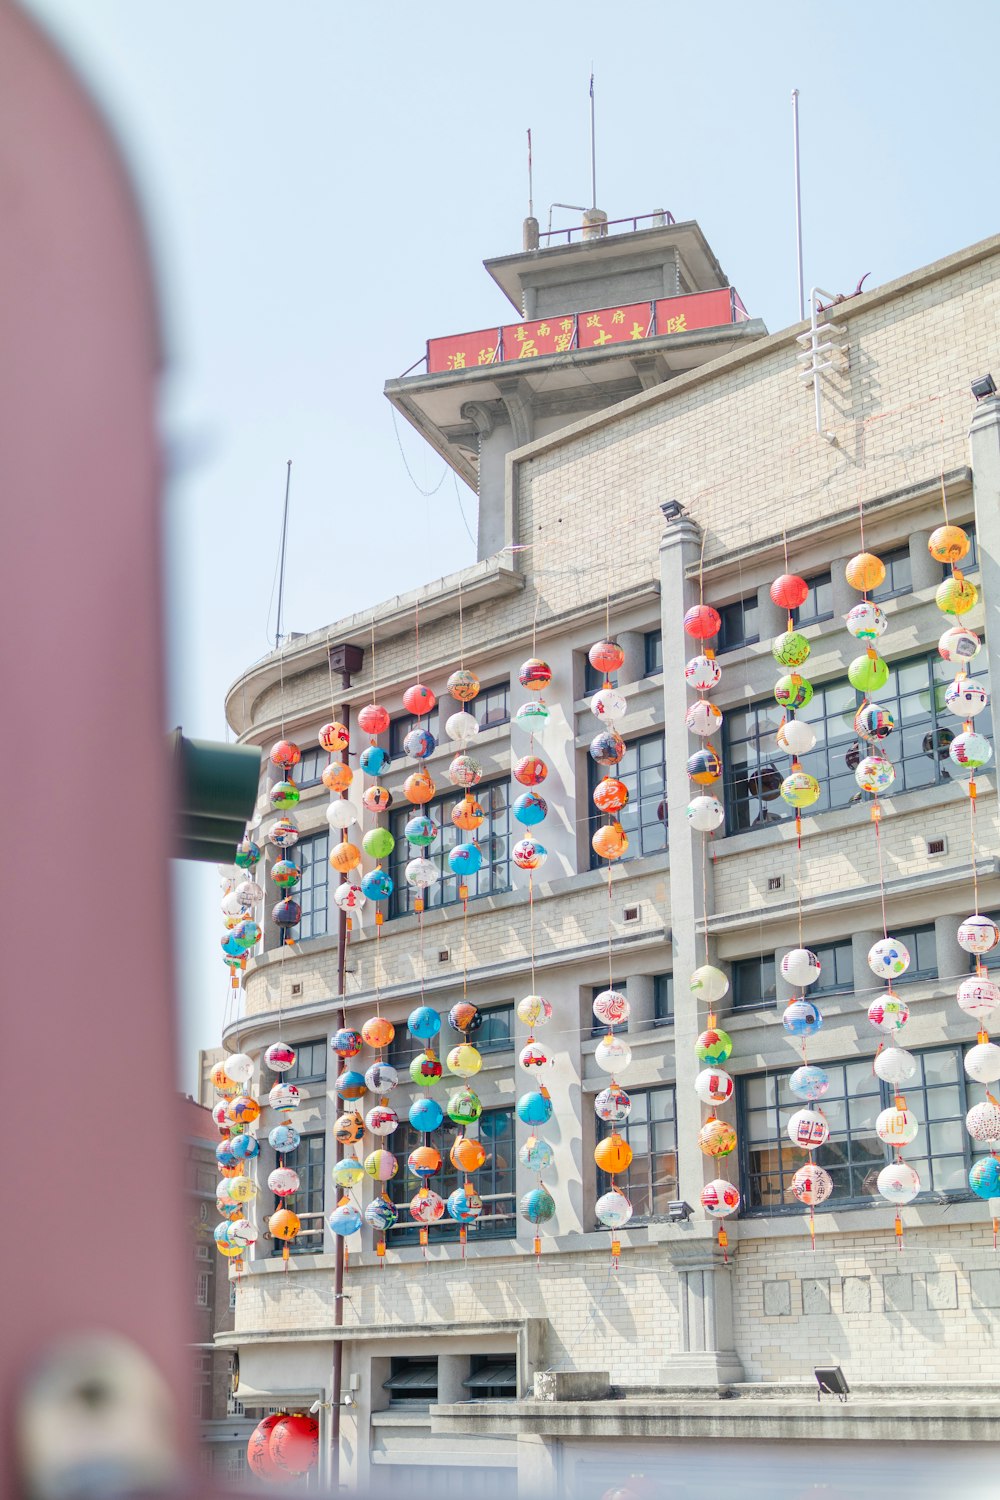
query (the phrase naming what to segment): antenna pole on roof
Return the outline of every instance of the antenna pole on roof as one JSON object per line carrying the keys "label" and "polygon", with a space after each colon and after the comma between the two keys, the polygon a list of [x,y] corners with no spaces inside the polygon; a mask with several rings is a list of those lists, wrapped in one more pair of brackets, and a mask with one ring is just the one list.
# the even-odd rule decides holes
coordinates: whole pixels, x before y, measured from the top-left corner
{"label": "antenna pole on roof", "polygon": [[795,195],[795,211],[798,291],[799,321],[805,320],[804,274],[803,267],[801,188],[799,134],[799,91],[796,87],[792,92]]}
{"label": "antenna pole on roof", "polygon": [[594,72],[592,67],[589,92],[590,97],[591,132],[592,206],[595,210],[597,206],[596,183],[596,140]]}
{"label": "antenna pole on roof", "polygon": [[528,184],[529,190],[529,197],[528,214],[529,218],[533,218],[533,180],[532,157],[532,136],[531,129],[527,128],[527,135]]}

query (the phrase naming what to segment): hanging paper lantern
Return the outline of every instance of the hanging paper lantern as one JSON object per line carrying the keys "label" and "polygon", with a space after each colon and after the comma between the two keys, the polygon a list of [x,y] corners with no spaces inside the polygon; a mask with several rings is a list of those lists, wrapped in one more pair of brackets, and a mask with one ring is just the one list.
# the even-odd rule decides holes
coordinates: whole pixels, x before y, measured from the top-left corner
{"label": "hanging paper lantern", "polygon": [[728,1033],[719,1028],[709,1028],[700,1034],[696,1043],[696,1056],[700,1062],[713,1066],[724,1063],[731,1056],[733,1048],[732,1039]]}
{"label": "hanging paper lantern", "polygon": [[945,631],[939,639],[938,648],[940,656],[947,661],[967,662],[978,655],[981,648],[981,638],[973,631],[963,626],[955,626]]}
{"label": "hanging paper lantern", "polygon": [[[522,1123],[531,1125],[540,1124],[545,1124],[551,1117],[553,1110],[552,1102],[546,1093],[537,1091],[524,1094],[519,1097],[516,1104],[516,1112]],[[451,1108],[449,1103],[449,1115],[454,1119]]]}
{"label": "hanging paper lantern", "polygon": [[683,627],[686,633],[696,639],[705,640],[715,637],[721,628],[721,617],[713,607],[702,604],[693,607],[686,612],[683,621]]}
{"label": "hanging paper lantern", "polygon": [[349,765],[340,761],[331,761],[324,769],[321,775],[322,784],[332,793],[342,793],[347,791],[353,780],[353,772]]}
{"label": "hanging paper lantern", "polygon": [[862,552],[850,559],[845,567],[845,576],[849,585],[860,592],[869,592],[879,587],[885,579],[886,572],[884,563],[876,556],[868,552]]}
{"label": "hanging paper lantern", "polygon": [[467,795],[452,809],[451,818],[453,825],[464,831],[475,831],[483,822],[485,818],[485,812],[481,804],[472,795]]}
{"label": "hanging paper lantern", "polygon": [[737,1137],[735,1127],[728,1122],[711,1117],[701,1128],[698,1134],[698,1145],[705,1155],[716,1158],[731,1154],[736,1147]]}
{"label": "hanging paper lantern", "polygon": [[[804,664],[812,651],[807,637],[796,631],[788,631],[775,638],[772,644],[772,654],[777,664],[785,667],[796,668]],[[788,704],[785,706],[800,706]],[[785,701],[779,698],[779,702]]]}
{"label": "hanging paper lantern", "polygon": [[984,1020],[1000,1005],[1000,985],[978,974],[962,981],[958,988],[957,1003],[964,1012],[977,1019]]}
{"label": "hanging paper lantern", "polygon": [[785,573],[781,575],[772,582],[769,591],[772,601],[778,606],[790,612],[804,603],[808,596],[809,586],[805,580],[797,575]]}
{"label": "hanging paper lantern", "polygon": [[354,1188],[364,1177],[364,1165],[354,1156],[346,1157],[335,1163],[332,1172],[333,1181],[338,1186],[344,1189]]}
{"label": "hanging paper lantern", "polygon": [[729,980],[723,971],[712,965],[705,964],[695,969],[690,976],[690,990],[696,999],[713,1007],[728,993],[730,986]]}
{"label": "hanging paper lantern", "polygon": [[359,758],[359,764],[363,772],[369,776],[376,777],[384,774],[391,767],[391,761],[388,751],[373,743],[364,749]]}
{"label": "hanging paper lantern", "polygon": [[789,1079],[789,1089],[798,1098],[813,1102],[825,1095],[830,1087],[829,1076],[823,1068],[816,1065],[805,1064],[794,1071]]}
{"label": "hanging paper lantern", "polygon": [[822,1016],[815,1004],[808,1000],[801,998],[791,1001],[782,1014],[782,1025],[787,1034],[800,1038],[814,1035],[821,1029],[823,1022]]}
{"label": "hanging paper lantern", "polygon": [[289,860],[277,860],[271,868],[271,878],[280,888],[292,888],[300,883],[301,873],[299,867]]}
{"label": "hanging paper lantern", "polygon": [[299,1190],[300,1182],[298,1174],[290,1167],[279,1166],[270,1173],[267,1179],[267,1186],[269,1191],[280,1197],[291,1195]]}
{"label": "hanging paper lantern", "polygon": [[381,1061],[377,1061],[369,1066],[365,1073],[366,1088],[373,1094],[384,1094],[396,1088],[399,1080],[397,1070],[389,1064]]}
{"label": "hanging paper lantern", "polygon": [[252,1134],[245,1132],[233,1137],[231,1143],[233,1152],[238,1162],[243,1162],[257,1158],[260,1153],[260,1144]]}
{"label": "hanging paper lantern", "polygon": [[966,1074],[976,1082],[986,1084],[1000,1080],[1000,1047],[991,1042],[983,1042],[974,1046],[966,1053],[964,1062]]}
{"label": "hanging paper lantern", "polygon": [[454,757],[449,765],[447,775],[453,785],[470,788],[478,784],[482,779],[483,772],[481,764],[471,756],[464,754],[459,754]]}
{"label": "hanging paper lantern", "polygon": [[613,1083],[606,1089],[601,1091],[595,1098],[595,1112],[598,1118],[608,1123],[619,1124],[627,1120],[631,1112],[632,1106],[630,1097],[620,1085]]}
{"label": "hanging paper lantern", "polygon": [[814,952],[805,948],[796,948],[783,955],[780,965],[781,975],[792,987],[803,987],[811,985],[819,979],[822,968],[819,958]]}
{"label": "hanging paper lantern", "polygon": [[449,1071],[459,1077],[463,1078],[472,1077],[482,1069],[482,1057],[477,1048],[469,1043],[462,1043],[451,1049],[447,1055],[446,1062]]}
{"label": "hanging paper lantern", "polygon": [[591,711],[599,721],[609,724],[614,724],[621,720],[627,713],[628,709],[627,701],[622,695],[612,688],[603,688],[593,695],[590,702]]}
{"label": "hanging paper lantern", "polygon": [[418,1223],[425,1224],[436,1222],[445,1214],[445,1203],[438,1194],[425,1188],[420,1191],[410,1202],[409,1206],[411,1215]]}
{"label": "hanging paper lantern", "polygon": [[390,1045],[395,1035],[395,1028],[392,1022],[380,1016],[370,1018],[364,1023],[361,1029],[361,1036],[365,1044],[374,1048],[381,1049]]}
{"label": "hanging paper lantern", "polygon": [[894,1105],[880,1112],[875,1123],[875,1131],[878,1138],[898,1151],[912,1142],[918,1134],[919,1124],[914,1114],[905,1108]]}
{"label": "hanging paper lantern", "polygon": [[239,1253],[255,1244],[258,1238],[258,1231],[253,1222],[243,1217],[228,1222],[226,1226],[230,1243]]}
{"label": "hanging paper lantern", "polygon": [[231,1147],[231,1139],[224,1139],[216,1148],[216,1160],[220,1169],[234,1169],[237,1164],[237,1158]]}
{"label": "hanging paper lantern", "polygon": [[979,769],[990,761],[993,753],[991,744],[983,735],[975,731],[966,731],[954,737],[949,746],[949,758],[958,766],[972,770]]}
{"label": "hanging paper lantern", "polygon": [[632,1056],[631,1048],[624,1039],[613,1034],[608,1034],[599,1041],[594,1056],[595,1065],[607,1073],[625,1072],[631,1064]]}
{"label": "hanging paper lantern", "polygon": [[478,736],[480,732],[480,725],[475,716],[465,711],[460,711],[449,716],[445,722],[445,731],[448,738],[463,747],[472,743]]}
{"label": "hanging paper lantern", "polygon": [[389,728],[390,718],[389,712],[382,706],[373,703],[364,705],[359,712],[357,720],[359,729],[365,734],[375,736],[382,734]]}
{"label": "hanging paper lantern", "polygon": [[298,1107],[303,1099],[302,1091],[297,1085],[280,1079],[271,1088],[268,1095],[268,1102],[271,1109],[277,1111],[286,1111]]}
{"label": "hanging paper lantern", "polygon": [[347,749],[349,744],[349,732],[346,726],[338,721],[332,721],[322,726],[317,734],[318,742],[322,749],[331,754]]}
{"label": "hanging paper lantern", "polygon": [[594,1158],[599,1169],[612,1176],[627,1170],[633,1158],[632,1149],[624,1138],[615,1132],[597,1142],[594,1153]]}
{"label": "hanging paper lantern", "polygon": [[704,692],[713,690],[721,681],[722,671],[714,656],[698,655],[686,662],[684,671],[687,684],[695,690]]}
{"label": "hanging paper lantern", "polygon": [[413,1058],[409,1067],[409,1071],[412,1082],[421,1087],[431,1087],[443,1076],[443,1068],[440,1061],[432,1051],[424,1051]]}
{"label": "hanging paper lantern", "polygon": [[876,703],[866,702],[858,709],[854,719],[854,727],[859,736],[869,743],[873,743],[889,736],[895,727],[895,720],[891,711]]}
{"label": "hanging paper lantern", "polygon": [[943,564],[953,566],[962,560],[970,551],[970,540],[967,534],[959,525],[945,524],[933,530],[928,540],[928,549],[932,557]]}
{"label": "hanging paper lantern", "polygon": [[[802,720],[790,719],[780,726],[776,734],[776,740],[779,748],[795,757],[807,753],[815,747],[816,735],[811,725]],[[781,786],[775,786],[773,795],[778,795]]]}
{"label": "hanging paper lantern", "polygon": [[408,843],[416,847],[426,848],[432,844],[438,835],[439,827],[431,817],[425,814],[416,814],[409,819],[405,825],[404,836]]}
{"label": "hanging paper lantern", "polygon": [[444,1112],[439,1102],[431,1097],[418,1096],[410,1104],[408,1116],[409,1123],[413,1129],[420,1133],[427,1134],[437,1129],[442,1123],[444,1116]]}
{"label": "hanging paper lantern", "polygon": [[910,953],[901,941],[890,936],[878,940],[870,949],[867,960],[869,967],[876,976],[882,979],[889,979],[901,975],[908,969],[910,962]]}
{"label": "hanging paper lantern", "polygon": [[226,1117],[232,1124],[245,1125],[253,1123],[260,1116],[260,1106],[257,1101],[247,1095],[237,1095],[226,1103]]}
{"label": "hanging paper lantern", "polygon": [[407,800],[416,805],[422,805],[430,801],[435,795],[435,785],[425,767],[422,767],[406,778],[403,784],[403,793]]}
{"label": "hanging paper lantern", "polygon": [[614,989],[607,989],[600,992],[595,996],[592,1007],[595,1017],[605,1025],[614,1026],[629,1020],[630,1006],[625,994]]}
{"label": "hanging paper lantern", "polygon": [[706,1183],[701,1192],[701,1203],[707,1214],[714,1218],[724,1218],[739,1210],[741,1200],[739,1190],[732,1184],[720,1178]]}
{"label": "hanging paper lantern", "polygon": [[448,1017],[449,1023],[453,1030],[467,1033],[477,1031],[483,1023],[483,1016],[475,1004],[463,999],[451,1007]]}
{"label": "hanging paper lantern", "polygon": [[895,769],[892,762],[882,756],[867,756],[861,760],[855,770],[855,779],[861,790],[877,795],[888,790],[895,780]]}
{"label": "hanging paper lantern", "polygon": [[482,868],[483,854],[478,845],[474,843],[460,843],[449,850],[447,858],[449,867],[455,874],[464,877],[476,874]]}
{"label": "hanging paper lantern", "polygon": [[550,712],[547,706],[540,700],[529,700],[518,708],[514,716],[513,722],[515,726],[530,734],[534,735],[542,733],[547,726],[550,718]]}
{"label": "hanging paper lantern", "polygon": [[596,1217],[602,1225],[612,1230],[618,1230],[624,1227],[632,1217],[633,1208],[626,1196],[618,1188],[612,1188],[610,1191],[600,1196],[595,1205]]}
{"label": "hanging paper lantern", "polygon": [[287,1043],[277,1042],[268,1047],[264,1055],[265,1064],[272,1072],[283,1073],[294,1065],[296,1058],[295,1050]]}
{"label": "hanging paper lantern", "polygon": [[215,1090],[229,1097],[233,1096],[238,1090],[237,1083],[225,1072],[225,1063],[221,1061],[213,1066],[210,1075],[210,1080]]}
{"label": "hanging paper lantern", "polygon": [[593,644],[588,653],[588,658],[595,671],[602,672],[606,677],[618,671],[625,662],[625,651],[617,641],[605,639]]}
{"label": "hanging paper lantern", "polygon": [[387,858],[392,852],[395,846],[395,838],[387,828],[377,827],[368,831],[363,837],[362,846],[365,853],[371,858],[378,860]]}
{"label": "hanging paper lantern", "polygon": [[474,673],[466,669],[461,669],[451,674],[447,682],[447,690],[456,701],[463,702],[470,702],[478,696],[480,689],[480,682]]}
{"label": "hanging paper lantern", "polygon": [[421,683],[417,683],[406,689],[402,699],[403,705],[407,712],[418,718],[430,714],[437,704],[436,696],[430,688]]}
{"label": "hanging paper lantern", "polygon": [[253,869],[259,861],[261,856],[259,846],[252,840],[245,837],[237,847],[234,859],[236,866],[243,869]]}
{"label": "hanging paper lantern", "polygon": [[527,1071],[546,1065],[551,1061],[545,1048],[539,1043],[535,1041],[530,1041],[519,1053],[519,1065]]}
{"label": "hanging paper lantern", "polygon": [[265,892],[263,887],[251,879],[243,879],[237,885],[234,894],[243,910],[248,912],[256,905],[264,900]]}
{"label": "hanging paper lantern", "polygon": [[806,1206],[813,1207],[821,1205],[832,1195],[834,1188],[833,1180],[825,1169],[810,1162],[797,1170],[791,1180],[790,1187],[795,1198]]}
{"label": "hanging paper lantern", "polygon": [[780,795],[792,808],[801,809],[810,806],[818,800],[821,789],[817,778],[800,769],[791,771],[782,781],[780,787]]}
{"label": "hanging paper lantern", "polygon": [[968,1112],[966,1118],[966,1129],[971,1138],[979,1143],[1000,1143],[1000,1106],[991,1101],[985,1101],[973,1106]]}
{"label": "hanging paper lantern", "polygon": [[268,1230],[274,1239],[287,1242],[295,1238],[301,1229],[301,1222],[297,1214],[287,1208],[280,1209],[271,1215],[268,1220]]}
{"label": "hanging paper lantern", "polygon": [[360,1072],[350,1069],[346,1069],[334,1080],[334,1088],[340,1099],[351,1100],[362,1098],[366,1091],[364,1076]]}
{"label": "hanging paper lantern", "polygon": [[435,1147],[428,1145],[422,1145],[415,1148],[409,1155],[407,1164],[410,1174],[421,1180],[426,1180],[441,1170],[442,1162],[440,1153]]}
{"label": "hanging paper lantern", "polygon": [[393,1153],[385,1149],[378,1149],[366,1156],[363,1164],[366,1175],[374,1180],[383,1182],[391,1180],[398,1173],[398,1162]]}
{"label": "hanging paper lantern", "polygon": [[472,1222],[480,1216],[483,1210],[483,1201],[479,1194],[467,1186],[455,1189],[449,1196],[446,1202],[446,1209],[449,1216],[457,1222],[462,1223]]}
{"label": "hanging paper lantern", "polygon": [[339,1057],[344,1058],[355,1056],[361,1051],[363,1044],[363,1037],[358,1031],[347,1028],[341,1028],[332,1036],[330,1044],[331,1048]]}
{"label": "hanging paper lantern", "polygon": [[269,1436],[274,1427],[281,1419],[280,1414],[272,1414],[264,1418],[252,1432],[247,1445],[247,1460],[249,1468],[259,1478],[276,1480],[281,1478],[281,1471],[269,1453]]}
{"label": "hanging paper lantern", "polygon": [[377,1232],[384,1233],[396,1225],[398,1218],[398,1211],[389,1198],[383,1195],[371,1201],[364,1209],[364,1221]]}
{"label": "hanging paper lantern", "polygon": [[351,881],[347,881],[338,885],[334,891],[334,901],[339,910],[346,912],[362,909],[366,903],[367,898],[360,884]]}
{"label": "hanging paper lantern", "polygon": [[629,847],[629,840],[620,823],[614,822],[597,829],[591,839],[592,846],[598,857],[610,861],[623,857]]}
{"label": "hanging paper lantern", "polygon": [[969,1172],[969,1185],[973,1192],[982,1198],[987,1199],[1000,1195],[1000,1161],[994,1154],[983,1157],[974,1162]]}
{"label": "hanging paper lantern", "polygon": [[[449,1097],[447,1105],[447,1115],[455,1124],[468,1125],[479,1119],[482,1113],[482,1104],[477,1094],[469,1088],[461,1088],[452,1093]],[[538,1122],[548,1118],[551,1113],[551,1102],[547,1105],[549,1113],[540,1118]],[[542,1098],[542,1095],[527,1095],[522,1098]]]}
{"label": "hanging paper lantern", "polygon": [[721,826],[725,818],[724,806],[717,798],[707,795],[702,795],[692,799],[687,805],[686,814],[690,825],[699,832],[712,832]]}
{"label": "hanging paper lantern", "polygon": [[694,1089],[700,1100],[706,1104],[718,1104],[727,1102],[733,1095],[735,1087],[734,1080],[727,1072],[717,1067],[709,1067],[699,1072],[694,1081]]}
{"label": "hanging paper lantern", "polygon": [[901,1205],[908,1203],[920,1192],[921,1186],[918,1174],[912,1166],[900,1160],[895,1160],[884,1167],[879,1173],[877,1179],[877,1187],[881,1196],[891,1203]]}
{"label": "hanging paper lantern", "polygon": [[870,600],[864,600],[853,606],[848,613],[845,620],[847,630],[854,637],[871,645],[884,634],[888,624],[887,618],[879,606]]}
{"label": "hanging paper lantern", "polygon": [[332,868],[343,874],[347,873],[361,864],[362,857],[360,849],[348,840],[344,840],[334,847],[329,857],[329,863]]}
{"label": "hanging paper lantern", "polygon": [[238,1084],[243,1084],[249,1081],[253,1074],[255,1065],[252,1057],[244,1053],[234,1053],[228,1055],[224,1060],[225,1071],[229,1077]]}
{"label": "hanging paper lantern", "polygon": [[331,828],[341,832],[359,819],[355,807],[349,800],[342,798],[335,798],[329,803],[326,813],[327,820]]}
{"label": "hanging paper lantern", "polygon": [[544,760],[536,756],[527,756],[518,760],[514,766],[512,772],[513,777],[521,784],[527,786],[537,785],[544,781],[548,774],[548,768]]}
{"label": "hanging paper lantern", "polygon": [[336,1140],[342,1144],[354,1144],[363,1137],[364,1125],[362,1117],[354,1111],[341,1114],[337,1119],[334,1126],[334,1135]]}
{"label": "hanging paper lantern", "polygon": [[989,705],[989,694],[984,687],[968,678],[965,674],[960,674],[945,689],[945,704],[951,712],[961,719],[970,720],[984,710]]}
{"label": "hanging paper lantern", "polygon": [[525,838],[514,845],[511,851],[511,856],[514,864],[519,868],[531,871],[541,868],[547,857],[547,849],[539,841],[529,838]]}
{"label": "hanging paper lantern", "polygon": [[[392,805],[392,796],[386,788],[380,785],[374,785],[367,788],[363,794],[362,801],[365,808],[370,812],[376,815],[386,812]],[[383,832],[387,830],[372,830]]]}
{"label": "hanging paper lantern", "polygon": [[519,668],[518,679],[522,687],[533,692],[540,692],[550,683],[552,676],[551,667],[541,659],[531,658]]}
{"label": "hanging paper lantern", "polygon": [[788,1137],[793,1144],[811,1151],[825,1144],[830,1134],[828,1123],[821,1110],[803,1109],[795,1112],[788,1120],[786,1130]]}
{"label": "hanging paper lantern", "polygon": [[300,801],[300,793],[296,784],[290,780],[278,781],[271,789],[270,796],[270,804],[274,809],[283,811],[293,807]]}
{"label": "hanging paper lantern", "polygon": [[903,1029],[909,1018],[909,1006],[891,990],[875,998],[869,1006],[867,1014],[871,1024],[881,1031],[889,1033]]}
{"label": "hanging paper lantern", "polygon": [[229,1124],[225,1112],[229,1100],[232,1096],[234,1090],[229,1090],[226,1094],[212,1109],[212,1117],[219,1129],[228,1132],[229,1128]]}
{"label": "hanging paper lantern", "polygon": [[715,704],[706,699],[698,699],[689,706],[685,718],[686,726],[689,732],[706,739],[720,729],[723,721],[722,713]]}
{"label": "hanging paper lantern", "polygon": [[592,741],[589,748],[589,752],[595,763],[608,766],[618,764],[625,755],[626,747],[624,740],[615,730],[607,729],[599,732]]}
{"label": "hanging paper lantern", "polygon": [[479,1170],[485,1162],[487,1153],[480,1140],[463,1135],[457,1137],[450,1150],[450,1160],[453,1166],[458,1170],[470,1173]]}
{"label": "hanging paper lantern", "polygon": [[524,792],[516,798],[511,808],[514,818],[527,827],[536,825],[545,819],[548,809],[547,801],[538,794],[533,792]]}
{"label": "hanging paper lantern", "polygon": [[867,653],[852,660],[848,668],[848,679],[857,691],[867,694],[877,692],[886,684],[889,674],[888,664],[880,658],[867,655]]}
{"label": "hanging paper lantern", "polygon": [[250,1178],[246,1176],[238,1176],[229,1181],[229,1196],[235,1203],[244,1204],[250,1202],[257,1196],[258,1189],[256,1183]]}
{"label": "hanging paper lantern", "polygon": [[376,901],[388,899],[394,888],[394,882],[391,876],[381,868],[377,868],[363,875],[361,883],[362,892],[369,899]]}
{"label": "hanging paper lantern", "polygon": [[990,917],[975,913],[964,920],[959,926],[956,940],[965,951],[976,954],[981,954],[992,950],[1000,940],[1000,929]]}
{"label": "hanging paper lantern", "polygon": [[[282,1123],[272,1128],[268,1135],[268,1142],[276,1152],[283,1153],[296,1149],[300,1142],[300,1135],[292,1126],[286,1123]],[[344,1119],[354,1119],[358,1117],[348,1116]],[[359,1120],[359,1134],[361,1123]]]}
{"label": "hanging paper lantern", "polygon": [[979,595],[977,586],[962,575],[956,574],[943,580],[936,590],[935,601],[941,612],[950,615],[961,616],[971,611],[978,602]]}
{"label": "hanging paper lantern", "polygon": [[519,1019],[530,1028],[545,1024],[552,1017],[552,1005],[540,995],[529,995],[522,998],[517,1004],[516,1012]]}
{"label": "hanging paper lantern", "polygon": [[604,777],[596,786],[593,793],[593,801],[598,810],[610,814],[621,811],[628,802],[628,789],[622,781],[611,777]]}
{"label": "hanging paper lantern", "polygon": [[694,753],[687,761],[687,773],[690,779],[699,784],[709,785],[719,780],[722,772],[722,764],[718,754],[711,745],[707,745]]}
{"label": "hanging paper lantern", "polygon": [[554,1159],[554,1152],[548,1143],[532,1134],[524,1142],[519,1149],[518,1158],[521,1164],[533,1172],[540,1173],[550,1168]]}
{"label": "hanging paper lantern", "polygon": [[334,1209],[327,1221],[332,1235],[346,1237],[358,1231],[361,1227],[363,1220],[361,1211],[350,1201],[345,1200]]}
{"label": "hanging paper lantern", "polygon": [[549,1221],[555,1214],[555,1202],[548,1190],[543,1187],[537,1187],[530,1190],[521,1197],[519,1204],[519,1210],[523,1218],[533,1224],[540,1224]]}
{"label": "hanging paper lantern", "polygon": [[319,1426],[314,1417],[298,1414],[280,1418],[272,1430],[269,1441],[270,1453],[278,1468],[285,1473],[297,1476],[305,1474],[317,1464],[319,1451]]}
{"label": "hanging paper lantern", "polygon": [[874,1072],[885,1082],[898,1086],[914,1076],[917,1071],[918,1063],[913,1054],[902,1048],[889,1046],[878,1052],[873,1063]]}

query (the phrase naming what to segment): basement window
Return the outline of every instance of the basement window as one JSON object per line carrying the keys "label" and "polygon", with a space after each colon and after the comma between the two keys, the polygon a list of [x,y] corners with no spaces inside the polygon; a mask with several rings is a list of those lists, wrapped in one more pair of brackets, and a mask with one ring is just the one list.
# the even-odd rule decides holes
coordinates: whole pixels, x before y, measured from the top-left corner
{"label": "basement window", "polygon": [[474,1356],[472,1360],[472,1372],[461,1384],[469,1391],[469,1400],[507,1400],[516,1398],[517,1390],[516,1361],[508,1356]]}
{"label": "basement window", "polygon": [[389,1392],[391,1407],[425,1407],[437,1401],[438,1385],[438,1360],[423,1360],[403,1358],[392,1358],[390,1378],[383,1382],[383,1389]]}

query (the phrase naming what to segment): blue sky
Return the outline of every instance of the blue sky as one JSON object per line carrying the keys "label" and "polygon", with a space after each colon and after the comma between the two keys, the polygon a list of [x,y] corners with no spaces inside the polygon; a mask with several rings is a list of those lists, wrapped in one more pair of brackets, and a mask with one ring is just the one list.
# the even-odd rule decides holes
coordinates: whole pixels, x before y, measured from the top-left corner
{"label": "blue sky", "polygon": [[[996,175],[990,142],[1000,10],[992,4],[786,4],[691,6],[510,1],[497,10],[454,3],[349,5],[336,0],[84,0],[30,0],[29,6],[71,51],[109,116],[131,163],[147,216],[159,278],[168,357],[162,412],[173,464],[166,498],[171,721],[195,736],[224,738],[224,691],[243,666],[267,651],[286,459],[294,460],[285,625],[307,631],[473,560],[474,496],[442,476],[443,465],[407,427],[396,431],[381,385],[421,356],[426,338],[503,320],[508,307],[480,261],[518,249],[526,203],[525,129],[533,130],[536,214],[544,221],[551,201],[589,202],[589,69],[596,69],[599,203],[613,218],[663,208],[699,222],[750,312],[777,329],[796,319],[790,89],[801,89],[806,282],[846,291],[867,271],[874,286],[996,231]],[[225,999],[214,869],[184,867],[176,883],[185,1083],[193,1080],[192,1048],[216,1041]]]}

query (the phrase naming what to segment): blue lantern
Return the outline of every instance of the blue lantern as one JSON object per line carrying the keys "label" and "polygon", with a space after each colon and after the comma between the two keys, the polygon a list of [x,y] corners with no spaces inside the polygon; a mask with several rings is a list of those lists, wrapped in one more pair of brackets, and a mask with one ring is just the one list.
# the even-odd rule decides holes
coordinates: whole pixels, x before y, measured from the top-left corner
{"label": "blue lantern", "polygon": [[427,728],[415,728],[406,735],[403,744],[404,751],[407,755],[417,759],[424,759],[432,755],[437,745],[435,737]]}
{"label": "blue lantern", "polygon": [[248,1133],[244,1133],[233,1137],[229,1143],[237,1160],[249,1160],[258,1157],[260,1152],[260,1146],[256,1137]]}
{"label": "blue lantern", "polygon": [[803,998],[792,1000],[782,1014],[782,1024],[787,1034],[798,1037],[806,1037],[814,1035],[821,1029],[823,1022],[822,1016],[815,1004]]}
{"label": "blue lantern", "polygon": [[441,1028],[441,1016],[429,1006],[423,1005],[418,1007],[411,1012],[407,1021],[407,1025],[410,1035],[421,1040],[428,1041],[438,1034]]}
{"label": "blue lantern", "polygon": [[393,1227],[398,1219],[398,1212],[391,1200],[384,1196],[380,1196],[369,1203],[364,1210],[364,1219],[373,1229],[383,1232]]}
{"label": "blue lantern", "polygon": [[389,767],[391,763],[389,753],[379,745],[370,745],[360,754],[360,767],[369,776],[376,777],[384,773]]}
{"label": "blue lantern", "polygon": [[536,793],[528,791],[518,796],[513,805],[512,810],[514,817],[522,824],[529,827],[538,824],[544,820],[547,815],[548,807],[546,800]]}
{"label": "blue lantern", "polygon": [[984,1199],[1000,1197],[1000,1161],[995,1155],[988,1155],[975,1160],[969,1172],[969,1185],[973,1192]]}
{"label": "blue lantern", "polygon": [[328,1222],[332,1234],[344,1237],[354,1233],[360,1229],[363,1221],[361,1212],[352,1202],[345,1202],[338,1205],[330,1215]]}
{"label": "blue lantern", "polygon": [[439,832],[439,827],[431,816],[424,814],[416,814],[407,821],[404,830],[404,836],[407,842],[414,846],[426,848],[433,843]]}
{"label": "blue lantern", "polygon": [[417,1097],[409,1107],[408,1119],[410,1126],[419,1133],[427,1134],[437,1129],[443,1121],[444,1113],[441,1105],[435,1099],[428,1097]]}
{"label": "blue lantern", "polygon": [[516,1112],[522,1123],[532,1125],[545,1123],[551,1118],[553,1111],[553,1105],[551,1100],[547,1095],[537,1091],[522,1094],[517,1101]]}
{"label": "blue lantern", "polygon": [[828,1074],[822,1067],[806,1064],[796,1069],[789,1079],[789,1090],[799,1098],[806,1101],[814,1101],[820,1099],[829,1090],[830,1082]]}
{"label": "blue lantern", "polygon": [[446,1209],[449,1216],[454,1220],[461,1223],[467,1223],[476,1220],[482,1212],[483,1206],[482,1200],[479,1194],[473,1190],[467,1192],[463,1186],[452,1192],[446,1201]]}
{"label": "blue lantern", "polygon": [[284,1153],[296,1149],[300,1142],[300,1135],[291,1125],[281,1124],[272,1128],[268,1135],[268,1142],[276,1152]]}
{"label": "blue lantern", "polygon": [[361,889],[365,897],[377,901],[386,899],[391,895],[394,888],[393,878],[381,868],[377,868],[364,875],[361,881]]}
{"label": "blue lantern", "polygon": [[483,860],[482,852],[475,843],[463,843],[455,846],[450,850],[447,857],[450,869],[459,876],[467,876],[477,873],[481,868]]}
{"label": "blue lantern", "polygon": [[216,1148],[216,1155],[217,1163],[220,1168],[231,1168],[237,1164],[237,1158],[233,1148],[233,1141],[228,1139],[220,1142]]}
{"label": "blue lantern", "polygon": [[519,1209],[522,1216],[529,1222],[536,1225],[543,1223],[551,1219],[555,1212],[555,1205],[554,1200],[548,1190],[543,1187],[536,1187],[523,1195],[519,1204]]}

